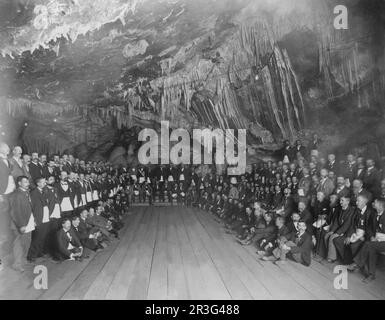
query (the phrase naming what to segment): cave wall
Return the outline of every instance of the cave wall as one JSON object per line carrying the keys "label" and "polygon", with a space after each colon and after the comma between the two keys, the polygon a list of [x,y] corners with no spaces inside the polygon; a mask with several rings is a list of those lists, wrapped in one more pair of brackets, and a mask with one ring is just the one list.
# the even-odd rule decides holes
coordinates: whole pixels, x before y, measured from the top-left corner
{"label": "cave wall", "polygon": [[[21,144],[28,150],[50,153],[69,152],[92,159],[108,159],[118,163],[135,161],[134,153],[138,146],[136,133],[143,127],[159,128],[160,120],[169,120],[172,128],[182,127],[190,130],[194,127],[247,128],[249,153],[262,157],[261,150],[275,150],[283,139],[310,139],[312,132],[318,132],[323,140],[322,152],[336,150],[341,153],[354,148],[359,152],[369,148],[380,157],[384,152],[384,46],[384,3],[378,0],[318,1],[200,1],[193,4],[187,1],[154,1],[151,7],[144,1],[115,1],[108,12],[103,1],[94,1],[94,23],[90,23],[89,14],[79,17],[88,4],[62,1],[64,16],[57,15],[56,9],[41,1],[48,9],[49,24],[36,27],[36,21],[43,11],[35,12],[30,3],[21,1],[18,15],[1,23],[12,24],[16,33],[2,33],[0,68],[0,108],[1,125],[12,123],[1,138],[12,144]],[[334,30],[332,9],[335,4],[346,4],[349,9],[349,30]]]}

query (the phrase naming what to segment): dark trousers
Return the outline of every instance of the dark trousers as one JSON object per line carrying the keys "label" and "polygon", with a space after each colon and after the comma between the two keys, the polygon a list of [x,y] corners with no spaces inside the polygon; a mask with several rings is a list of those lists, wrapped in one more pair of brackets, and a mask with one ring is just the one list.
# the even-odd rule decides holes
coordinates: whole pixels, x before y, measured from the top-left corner
{"label": "dark trousers", "polygon": [[340,236],[342,237],[336,237],[333,241],[334,244],[336,248],[337,254],[340,257],[343,264],[349,264],[351,263],[353,258],[357,255],[362,246],[364,242],[362,241],[358,241],[354,243],[347,245],[344,244],[345,236]]}
{"label": "dark trousers", "polygon": [[53,257],[55,256],[56,244],[56,236],[57,232],[60,228],[60,219],[54,219],[54,218],[50,220],[48,228],[49,229],[47,233],[45,251],[51,255]]}
{"label": "dark trousers", "polygon": [[16,268],[22,268],[26,263],[27,254],[31,243],[31,232],[27,233],[20,233],[16,230],[14,230],[13,252],[14,260],[13,267]]}
{"label": "dark trousers", "polygon": [[28,252],[28,259],[32,260],[43,256],[46,252],[46,247],[47,235],[49,234],[50,228],[50,224],[49,222],[47,223],[43,223],[38,226],[36,226],[34,231],[32,232],[32,236],[30,248]]}
{"label": "dark trousers", "polygon": [[376,267],[378,256],[381,252],[385,252],[385,242],[372,241],[368,241],[363,244],[359,253],[355,256],[354,261],[359,267],[363,268],[367,266],[367,270],[369,275],[375,275]]}
{"label": "dark trousers", "polygon": [[9,212],[10,210],[8,195],[5,195],[1,196],[0,194],[0,260],[9,253],[12,237],[13,237],[11,229],[11,221]]}

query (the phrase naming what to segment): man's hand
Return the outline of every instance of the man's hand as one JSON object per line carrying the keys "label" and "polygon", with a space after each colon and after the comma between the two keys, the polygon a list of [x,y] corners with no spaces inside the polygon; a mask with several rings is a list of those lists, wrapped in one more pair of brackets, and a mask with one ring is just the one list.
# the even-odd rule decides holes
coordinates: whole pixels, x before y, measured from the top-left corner
{"label": "man's hand", "polygon": [[19,229],[21,233],[25,233],[26,229],[26,226],[24,226]]}
{"label": "man's hand", "polygon": [[346,237],[344,241],[345,246],[346,245],[349,245],[350,243],[351,242],[349,237]]}

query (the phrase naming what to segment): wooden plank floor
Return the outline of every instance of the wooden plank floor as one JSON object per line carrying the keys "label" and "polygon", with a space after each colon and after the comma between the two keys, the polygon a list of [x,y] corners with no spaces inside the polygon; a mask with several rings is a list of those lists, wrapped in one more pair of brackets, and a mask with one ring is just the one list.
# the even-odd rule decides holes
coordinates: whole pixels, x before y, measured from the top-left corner
{"label": "wooden plank floor", "polygon": [[359,275],[349,273],[348,290],[336,290],[333,286],[333,265],[313,261],[311,266],[307,267],[291,262],[281,266],[259,260],[255,253],[255,248],[240,246],[231,235],[226,234],[220,224],[207,213],[196,209],[181,207],[139,207],[132,208],[133,213],[127,217],[125,226],[121,233],[121,241],[116,241],[108,248],[96,254],[91,253],[90,258],[81,262],[66,261],[60,264],[44,263],[48,271],[48,290],[36,290],[33,285],[35,275],[31,265],[22,275],[7,268],[0,275],[0,299],[177,299],[346,299],[385,299],[385,289],[384,274],[380,272],[376,281],[368,285],[363,284]]}

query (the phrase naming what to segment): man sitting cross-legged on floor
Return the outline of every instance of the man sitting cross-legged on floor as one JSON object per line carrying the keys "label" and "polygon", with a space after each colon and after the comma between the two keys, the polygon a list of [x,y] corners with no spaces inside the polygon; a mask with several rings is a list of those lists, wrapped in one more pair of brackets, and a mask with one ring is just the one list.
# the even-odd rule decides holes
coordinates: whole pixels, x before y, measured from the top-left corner
{"label": "man sitting cross-legged on floor", "polygon": [[276,233],[276,229],[274,217],[274,213],[270,212],[266,212],[268,213],[263,214],[263,227],[255,230],[254,236],[252,240],[254,244],[257,248],[261,248],[262,245],[263,247],[266,241],[266,238],[274,237]]}
{"label": "man sitting cross-legged on floor", "polygon": [[67,218],[63,218],[61,226],[62,225],[61,229],[57,233],[57,246],[56,257],[60,260],[77,260],[81,261],[83,253],[83,247],[80,241],[74,232],[71,227],[71,220]]}
{"label": "man sitting cross-legged on floor", "polygon": [[255,217],[253,213],[252,207],[250,205],[246,207],[245,214],[242,220],[241,219],[242,224],[240,224],[234,229],[237,234],[237,238],[242,240],[246,238],[248,233],[248,230],[254,225],[255,221]]}
{"label": "man sitting cross-legged on floor", "polygon": [[245,239],[240,243],[243,245],[249,245],[251,244],[254,237],[259,229],[264,229],[265,227],[265,223],[264,214],[266,213],[265,209],[262,208],[260,202],[255,202],[254,204],[254,208],[253,212],[254,218],[253,217],[254,223],[248,230],[247,230]]}
{"label": "man sitting cross-legged on floor", "polygon": [[297,262],[307,266],[311,265],[311,253],[313,245],[311,236],[306,230],[307,226],[305,221],[300,220],[298,223],[298,233],[293,233],[287,236],[287,242],[281,242],[277,248],[273,250],[273,254],[275,258],[268,259],[272,261],[276,260],[275,263],[285,263],[287,255]]}
{"label": "man sitting cross-legged on floor", "polygon": [[258,255],[262,257],[269,256],[271,255],[273,250],[278,247],[280,241],[285,241],[284,237],[286,237],[289,233],[289,229],[285,226],[284,221],[285,223],[285,218],[281,216],[279,216],[275,218],[276,232],[272,233],[261,241],[260,246],[261,250],[256,252]]}
{"label": "man sitting cross-legged on floor", "polygon": [[364,243],[361,249],[354,259],[354,263],[348,267],[348,271],[354,271],[359,268],[363,269],[367,266],[367,270],[364,270],[365,278],[362,280],[365,282],[372,282],[375,278],[376,265],[378,256],[381,252],[385,252],[385,213],[384,215],[385,207],[385,198],[379,198],[374,201],[374,206],[376,213],[373,217],[372,221],[370,221],[374,226],[373,228],[375,232],[368,241]]}
{"label": "man sitting cross-legged on floor", "polygon": [[109,229],[111,230],[112,228],[111,223],[108,222],[108,220],[101,216],[101,208],[97,209],[98,215],[93,208],[89,208],[89,213],[87,217],[86,222],[93,227],[97,228],[105,237],[107,242],[110,242],[112,234],[110,233]]}
{"label": "man sitting cross-legged on floor", "polygon": [[80,216],[77,220],[76,218],[72,220],[73,228],[76,234],[84,247],[94,251],[107,246],[101,244],[102,240],[102,235],[100,231],[96,228],[92,228],[92,226],[87,223],[87,219],[88,211],[85,209],[83,209],[80,214]]}

